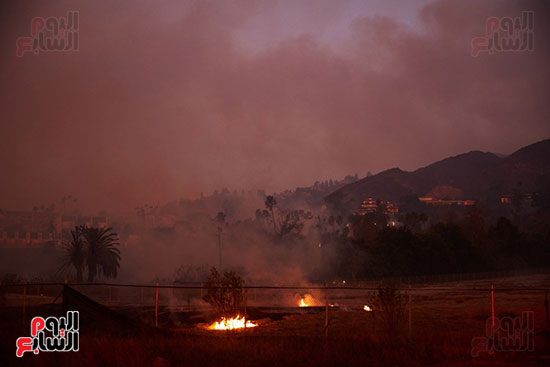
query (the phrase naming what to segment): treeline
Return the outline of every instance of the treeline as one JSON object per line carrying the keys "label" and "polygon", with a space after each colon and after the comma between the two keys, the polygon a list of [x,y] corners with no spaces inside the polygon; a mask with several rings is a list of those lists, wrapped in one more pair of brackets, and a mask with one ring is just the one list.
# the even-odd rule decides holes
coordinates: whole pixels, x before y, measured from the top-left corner
{"label": "treeline", "polygon": [[514,214],[509,217],[490,217],[478,207],[462,208],[447,208],[446,212],[412,211],[401,212],[397,218],[388,216],[382,201],[378,203],[376,210],[363,214],[353,214],[347,218],[340,215],[320,214],[316,215],[302,210],[282,210],[273,196],[266,196],[265,210],[257,209],[255,221],[276,244],[287,244],[290,248],[296,246],[310,246],[311,251],[320,251],[321,260],[308,275],[311,281],[323,281],[328,279],[355,280],[377,277],[407,276],[511,270],[547,266],[550,255],[550,209],[541,206],[525,215]]}
{"label": "treeline", "polygon": [[336,250],[337,256],[331,259],[327,257],[326,265],[329,273],[340,279],[364,279],[372,277],[386,277],[458,273],[517,269],[548,266],[550,255],[550,235],[549,231],[531,232],[523,232],[509,219],[502,217],[495,223],[486,228],[472,224],[471,218],[466,217],[462,222],[447,221],[434,224],[425,229],[416,230],[408,226],[398,227],[388,226],[384,223],[378,230],[372,221],[355,224],[357,236],[333,238],[331,245]]}

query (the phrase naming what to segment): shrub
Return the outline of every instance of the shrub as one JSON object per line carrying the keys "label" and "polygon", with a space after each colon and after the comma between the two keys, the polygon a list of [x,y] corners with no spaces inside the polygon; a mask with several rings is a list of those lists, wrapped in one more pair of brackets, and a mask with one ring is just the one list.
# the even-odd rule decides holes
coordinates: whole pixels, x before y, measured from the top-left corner
{"label": "shrub", "polygon": [[403,333],[405,321],[406,302],[405,297],[393,283],[379,286],[374,296],[374,309],[376,313],[376,317],[380,319],[383,333],[387,340],[391,344],[395,344],[399,342]]}
{"label": "shrub", "polygon": [[210,304],[218,316],[226,317],[233,316],[239,311],[243,298],[242,290],[244,285],[244,280],[234,271],[225,271],[222,276],[215,267],[212,267],[207,281],[204,286],[207,290],[207,294],[203,298],[203,300]]}

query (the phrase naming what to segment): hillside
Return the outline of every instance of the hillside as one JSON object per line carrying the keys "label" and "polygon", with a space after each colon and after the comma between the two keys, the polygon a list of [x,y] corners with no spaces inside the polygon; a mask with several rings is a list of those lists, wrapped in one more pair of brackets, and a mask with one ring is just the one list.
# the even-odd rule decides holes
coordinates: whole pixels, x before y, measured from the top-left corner
{"label": "hillside", "polygon": [[357,207],[362,201],[369,197],[385,200],[398,201],[402,198],[410,195],[423,196],[437,192],[445,192],[442,188],[454,193],[455,199],[497,200],[498,195],[506,194],[518,186],[523,191],[536,191],[537,185],[541,177],[550,178],[550,138],[522,148],[510,155],[502,157],[493,153],[474,151],[447,158],[411,172],[403,171],[398,168],[393,168],[345,186],[329,194],[325,199],[328,204],[340,208],[345,207],[350,208]]}

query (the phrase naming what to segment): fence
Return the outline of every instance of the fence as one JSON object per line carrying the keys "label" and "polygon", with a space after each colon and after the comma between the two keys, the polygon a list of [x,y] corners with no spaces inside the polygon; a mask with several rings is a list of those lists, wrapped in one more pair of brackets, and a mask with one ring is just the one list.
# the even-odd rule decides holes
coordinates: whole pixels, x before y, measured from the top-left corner
{"label": "fence", "polygon": [[439,283],[473,281],[487,279],[502,278],[522,276],[544,274],[550,274],[550,268],[528,268],[524,269],[506,270],[487,272],[461,273],[436,274],[404,276],[392,277],[373,277],[359,282],[362,283],[367,283],[372,282],[379,283],[414,284]]}
{"label": "fence", "polygon": [[[470,324],[472,330],[483,331],[487,319],[491,318],[494,326],[495,318],[520,315],[524,311],[534,312],[538,330],[550,330],[547,289],[550,285],[550,278],[542,276],[533,283],[520,286],[509,286],[507,279],[478,281],[475,286],[443,286],[436,283],[420,285],[413,282],[397,286],[404,313],[403,317],[410,337],[418,330],[425,330],[427,326],[431,328],[442,328],[448,332],[460,330],[463,323]],[[311,314],[323,317],[323,333],[327,334],[333,320],[336,325],[347,318],[341,315],[357,315],[361,318],[372,317],[372,323],[379,312],[376,295],[379,285],[371,281],[353,285],[333,284],[298,286],[270,286],[248,285],[242,287],[243,296],[242,314],[247,318],[261,317],[276,318],[280,315],[298,315]],[[208,314],[211,308],[203,299],[207,288],[200,284],[170,285],[147,285],[104,283],[71,283],[71,287],[104,306],[129,314],[157,327],[193,327],[193,323],[177,322],[186,319],[185,315]],[[1,300],[3,307],[21,307],[23,325],[27,320],[29,310],[43,305],[60,303],[61,292],[66,283],[27,283],[27,284],[2,285]],[[502,276],[501,273],[484,273],[487,278]],[[374,310],[371,317],[366,315],[365,305]],[[461,279],[476,279],[476,275],[462,275]],[[540,269],[528,274],[550,274]],[[448,279],[443,275],[438,279]],[[198,321],[206,321],[207,317]]]}

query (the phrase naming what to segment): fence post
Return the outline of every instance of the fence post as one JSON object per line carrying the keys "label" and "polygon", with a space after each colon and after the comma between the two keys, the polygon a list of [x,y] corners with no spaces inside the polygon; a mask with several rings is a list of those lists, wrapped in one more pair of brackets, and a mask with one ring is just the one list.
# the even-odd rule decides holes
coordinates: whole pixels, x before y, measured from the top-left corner
{"label": "fence post", "polygon": [[494,299],[494,291],[493,284],[491,284],[491,295],[492,319],[492,335],[494,334],[495,320],[495,316]]}
{"label": "fence post", "polygon": [[413,339],[412,338],[412,299],[411,290],[411,286],[409,283],[408,302],[408,315],[409,319],[408,322],[409,340]]}
{"label": "fence post", "polygon": [[247,289],[246,287],[243,289],[244,293],[244,327],[246,330],[247,318]]}
{"label": "fence post", "polygon": [[545,310],[547,325],[547,329],[550,333],[550,326],[549,309],[548,295],[548,291],[546,288],[545,293]]}
{"label": "fence post", "polygon": [[329,309],[328,294],[328,285],[326,281],[325,283],[325,337],[328,337],[328,313]]}
{"label": "fence post", "polygon": [[22,319],[23,325],[25,325],[26,321],[26,292],[27,290],[26,283],[23,287],[23,302]]}
{"label": "fence post", "polygon": [[158,282],[156,283],[155,294],[155,327],[158,327],[158,298],[159,290],[158,286],[159,286]]}

